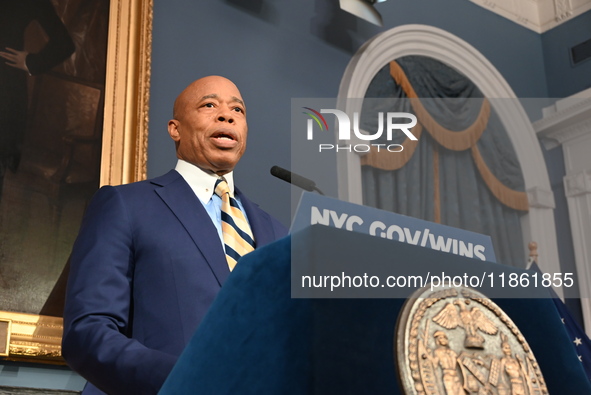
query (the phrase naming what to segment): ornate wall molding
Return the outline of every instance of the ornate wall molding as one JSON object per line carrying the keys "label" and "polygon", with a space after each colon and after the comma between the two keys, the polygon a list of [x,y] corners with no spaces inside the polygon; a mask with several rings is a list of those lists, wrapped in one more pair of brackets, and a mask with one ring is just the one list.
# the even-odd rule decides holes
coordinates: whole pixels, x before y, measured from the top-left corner
{"label": "ornate wall molding", "polygon": [[544,109],[543,113],[544,117],[533,124],[535,131],[547,149],[551,149],[583,136],[591,131],[591,88],[579,93],[579,94],[563,99],[559,100],[554,104]]}
{"label": "ornate wall molding", "polygon": [[574,197],[582,195],[591,194],[591,169],[589,170],[583,171],[576,174],[572,174],[564,177],[564,181],[565,191],[567,197]]}
{"label": "ornate wall molding", "polygon": [[531,208],[543,208],[554,209],[555,207],[554,195],[551,189],[546,189],[538,187],[534,187],[527,190],[528,202]]}
{"label": "ornate wall molding", "polygon": [[[525,245],[523,246],[524,258],[530,254],[526,244],[535,240],[540,246],[540,267],[544,270],[552,273],[561,271],[559,261],[553,212],[554,203],[553,196],[542,191],[551,191],[547,168],[540,148],[538,139],[528,116],[512,89],[496,68],[476,49],[460,38],[448,32],[431,26],[421,25],[404,25],[383,32],[369,41],[354,55],[346,69],[342,78],[336,107],[348,113],[360,112],[361,101],[345,99],[363,97],[372,79],[381,68],[392,60],[409,55],[419,55],[434,58],[454,68],[472,80],[490,100],[493,107],[504,124],[518,157],[525,179],[525,187],[539,203],[534,205],[527,215],[523,215],[522,226]],[[354,153],[347,155],[337,155],[339,198],[355,203],[362,204],[361,169],[359,156]]]}
{"label": "ornate wall molding", "polygon": [[591,0],[469,0],[472,2],[486,9],[538,33],[543,33],[587,11],[591,10]]}

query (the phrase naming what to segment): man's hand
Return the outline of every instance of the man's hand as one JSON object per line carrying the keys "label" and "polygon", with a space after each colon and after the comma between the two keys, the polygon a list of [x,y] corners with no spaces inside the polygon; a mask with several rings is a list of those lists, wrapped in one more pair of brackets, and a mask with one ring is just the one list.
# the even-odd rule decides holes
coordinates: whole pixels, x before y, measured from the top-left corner
{"label": "man's hand", "polygon": [[7,47],[6,46],[6,51],[0,51],[0,57],[1,57],[7,60],[6,64],[12,67],[20,69],[25,71],[29,74],[29,71],[26,65],[26,58],[29,52],[24,51],[20,51]]}

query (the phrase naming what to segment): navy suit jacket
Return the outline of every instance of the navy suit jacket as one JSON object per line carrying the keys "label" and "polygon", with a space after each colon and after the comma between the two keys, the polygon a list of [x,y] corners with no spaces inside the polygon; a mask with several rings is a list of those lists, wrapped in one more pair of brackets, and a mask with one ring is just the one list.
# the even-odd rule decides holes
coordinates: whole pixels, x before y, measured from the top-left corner
{"label": "navy suit jacket", "polygon": [[[144,394],[157,392],[202,319],[226,278],[230,275],[222,245],[215,227],[200,201],[180,174],[174,170],[155,179],[119,186],[101,188],[90,203],[72,252],[64,316],[63,355],[69,365],[95,386],[87,385],[84,393],[101,393],[94,386],[107,393]],[[248,217],[258,248],[286,235],[286,228],[236,190]]]}

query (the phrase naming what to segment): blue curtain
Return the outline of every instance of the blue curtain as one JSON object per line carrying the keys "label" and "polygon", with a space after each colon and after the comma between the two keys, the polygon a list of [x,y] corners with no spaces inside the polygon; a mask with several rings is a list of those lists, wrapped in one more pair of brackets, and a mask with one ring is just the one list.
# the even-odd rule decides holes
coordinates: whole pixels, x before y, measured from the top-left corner
{"label": "blue curtain", "polygon": [[[405,165],[397,170],[384,170],[366,165],[362,166],[363,192],[364,204],[410,216],[431,221],[435,220],[435,205],[439,207],[441,223],[491,236],[498,262],[518,267],[525,267],[526,261],[520,219],[526,211],[513,209],[502,203],[493,195],[476,166],[470,149],[460,151],[447,149],[441,145],[424,129],[419,139],[415,152]],[[479,89],[466,77],[445,64],[430,58],[418,56],[407,56],[396,60],[425,108],[440,126],[453,131],[461,131],[473,124],[478,117],[484,98]],[[486,126],[477,143],[477,147],[488,168],[503,185],[514,191],[524,192],[523,176],[515,152],[506,131],[495,112],[491,110]],[[366,93],[360,121],[361,128],[371,133],[378,129],[377,112],[413,112],[407,94],[391,75],[390,66],[386,65],[373,79]],[[436,200],[434,175],[438,173],[439,197]],[[392,143],[402,143],[406,136],[399,132]]]}

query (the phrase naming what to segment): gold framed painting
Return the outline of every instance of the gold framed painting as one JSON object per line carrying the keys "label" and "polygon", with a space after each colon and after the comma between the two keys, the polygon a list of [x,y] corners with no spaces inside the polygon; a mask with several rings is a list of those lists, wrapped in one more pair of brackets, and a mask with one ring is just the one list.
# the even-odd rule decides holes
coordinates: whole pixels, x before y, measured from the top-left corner
{"label": "gold framed painting", "polygon": [[[57,60],[51,69],[36,73],[29,67],[26,83],[18,89],[25,92],[26,103],[25,120],[21,122],[23,132],[10,159],[0,151],[0,353],[2,359],[61,364],[61,340],[63,329],[62,313],[68,267],[67,260],[87,203],[100,185],[114,185],[146,179],[148,117],[153,0],[46,0],[49,7],[41,11],[41,16],[29,23],[23,33],[25,50],[31,54],[47,52],[46,47],[56,47],[55,39],[59,34],[48,30],[57,24],[47,23],[47,19],[58,17],[68,33],[73,47],[66,59]],[[3,78],[0,72],[0,84],[15,78]],[[0,118],[0,132],[4,127],[5,119]],[[15,0],[20,6],[28,1]],[[7,103],[17,102],[10,97]]]}

